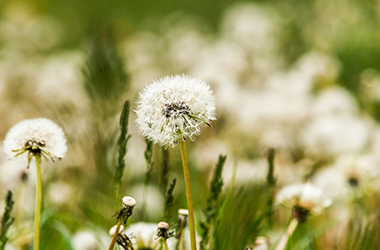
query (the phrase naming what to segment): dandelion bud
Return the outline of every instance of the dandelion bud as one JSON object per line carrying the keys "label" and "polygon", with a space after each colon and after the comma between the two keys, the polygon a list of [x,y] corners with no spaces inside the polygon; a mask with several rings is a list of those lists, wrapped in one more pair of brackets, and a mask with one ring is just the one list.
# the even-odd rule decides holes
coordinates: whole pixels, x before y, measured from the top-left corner
{"label": "dandelion bud", "polygon": [[132,197],[128,196],[126,196],[122,198],[123,203],[122,208],[118,214],[117,219],[118,217],[118,220],[122,219],[124,222],[125,225],[126,223],[128,218],[132,215],[133,209],[136,204],[136,200]]}
{"label": "dandelion bud", "polygon": [[180,209],[179,208],[178,213],[180,216],[184,216],[184,217],[188,216],[188,210],[186,209]]}
{"label": "dandelion bud", "polygon": [[[117,227],[117,225],[116,225],[112,227],[109,231],[110,236],[113,236],[115,234]],[[123,231],[124,229],[124,227],[125,226],[121,225],[120,224],[119,233]]]}
{"label": "dandelion bud", "polygon": [[131,209],[136,205],[136,201],[133,197],[127,196],[126,196],[122,199],[123,203],[123,206],[128,207],[132,208]]}
{"label": "dandelion bud", "polygon": [[188,210],[186,209],[179,209],[178,212],[178,221],[176,233],[175,238],[178,239],[180,238],[182,234],[184,229],[186,228],[188,217]]}
{"label": "dandelion bud", "polygon": [[169,234],[168,229],[169,231],[169,227],[168,223],[164,222],[160,222],[159,224],[158,222],[158,226],[157,237],[161,237],[165,239],[166,241],[169,237]]}

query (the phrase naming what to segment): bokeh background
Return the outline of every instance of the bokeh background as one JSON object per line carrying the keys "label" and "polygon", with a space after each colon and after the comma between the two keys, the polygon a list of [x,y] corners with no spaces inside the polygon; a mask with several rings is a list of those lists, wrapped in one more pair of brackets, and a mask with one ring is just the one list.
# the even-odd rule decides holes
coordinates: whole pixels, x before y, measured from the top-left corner
{"label": "bokeh background", "polygon": [[[275,211],[272,224],[264,219],[258,226],[252,226],[262,212],[266,211],[268,191],[266,177],[268,171],[267,154],[269,148],[275,148],[276,191],[287,185],[309,181],[322,188],[327,196],[333,199],[333,205],[322,215],[312,219],[297,229],[288,249],[380,249],[379,231],[380,109],[380,2],[375,0],[338,0],[204,1],[118,1],[2,0],[0,6],[0,137],[2,141],[8,130],[22,119],[44,117],[51,119],[64,129],[68,142],[68,155],[61,161],[54,163],[43,162],[43,200],[42,249],[105,249],[111,241],[107,231],[115,223],[113,178],[117,157],[118,121],[125,99],[131,101],[128,150],[121,195],[132,195],[140,205],[146,202],[146,209],[138,205],[129,223],[144,221],[156,223],[163,219],[166,190],[173,179],[177,178],[169,224],[175,226],[177,209],[186,206],[179,148],[165,150],[157,146],[153,147],[154,165],[145,202],[143,194],[147,166],[144,158],[145,142],[135,126],[133,110],[138,93],[144,86],[166,75],[186,74],[203,79],[213,87],[217,102],[217,120],[194,142],[188,142],[189,156],[197,223],[205,219],[203,212],[206,206],[209,184],[219,154],[228,156],[223,172],[225,186],[222,198],[227,195],[235,168],[236,176],[232,193],[218,231],[219,249],[243,249],[248,245],[254,247],[257,236],[266,236],[272,250],[286,229],[292,212],[284,208]],[[10,242],[7,249],[31,249],[35,176],[33,164],[30,169],[16,161],[10,161],[0,154],[0,211],[4,210],[4,199],[8,189],[13,190],[16,203],[14,213],[16,220],[10,231]]]}

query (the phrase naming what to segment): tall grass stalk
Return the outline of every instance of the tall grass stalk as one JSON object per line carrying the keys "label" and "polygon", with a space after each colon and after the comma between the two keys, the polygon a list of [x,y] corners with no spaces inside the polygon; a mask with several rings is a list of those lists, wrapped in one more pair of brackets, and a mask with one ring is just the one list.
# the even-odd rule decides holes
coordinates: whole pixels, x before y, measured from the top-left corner
{"label": "tall grass stalk", "polygon": [[179,140],[181,154],[183,167],[184,175],[186,190],[187,203],[189,215],[190,240],[191,244],[191,250],[196,250],[197,248],[196,241],[195,220],[194,216],[193,203],[191,191],[190,175],[189,170],[187,155],[185,142],[183,140]]}
{"label": "tall grass stalk", "polygon": [[162,147],[161,154],[162,154],[161,167],[161,181],[160,186],[163,194],[167,193],[166,192],[167,187],[168,183],[169,162],[169,150]]}
{"label": "tall grass stalk", "polygon": [[7,242],[8,241],[7,234],[8,231],[10,227],[13,223],[15,219],[14,217],[11,217],[11,213],[13,209],[14,203],[12,196],[13,196],[12,191],[9,190],[6,197],[6,205],[4,213],[2,217],[0,231],[0,250],[4,250]]}
{"label": "tall grass stalk", "polygon": [[150,140],[146,138],[145,139],[146,145],[146,149],[144,153],[144,157],[146,162],[146,169],[144,182],[143,195],[142,214],[143,219],[147,220],[146,207],[148,191],[149,184],[151,176],[151,172],[153,171],[153,167],[154,163],[152,160],[153,154],[153,142]]}
{"label": "tall grass stalk", "polygon": [[127,152],[127,145],[129,138],[130,140],[131,135],[127,135],[128,131],[128,125],[129,115],[130,103],[128,99],[124,104],[119,123],[120,125],[120,134],[117,145],[118,145],[119,150],[118,155],[118,163],[116,167],[114,179],[115,191],[115,202],[114,207],[116,212],[117,211],[120,205],[120,194],[121,190],[122,178],[125,167],[125,156]]}
{"label": "tall grass stalk", "polygon": [[173,203],[174,199],[174,194],[173,196],[174,189],[176,185],[176,178],[174,178],[166,194],[165,200],[164,213],[164,221],[169,221],[170,219],[170,209]]}
{"label": "tall grass stalk", "polygon": [[[217,163],[215,169],[213,177],[210,184],[210,191],[209,196],[207,200],[207,205],[204,213],[206,217],[206,221],[200,224],[203,231],[202,234],[202,240],[200,244],[200,249],[213,249],[215,246],[215,239],[216,235],[215,233],[219,224],[217,220],[222,208],[223,208],[222,203],[219,199],[222,190],[223,184],[223,180],[222,175],[223,167],[227,156],[220,155]],[[212,240],[210,245],[210,240],[211,236],[215,236]]]}

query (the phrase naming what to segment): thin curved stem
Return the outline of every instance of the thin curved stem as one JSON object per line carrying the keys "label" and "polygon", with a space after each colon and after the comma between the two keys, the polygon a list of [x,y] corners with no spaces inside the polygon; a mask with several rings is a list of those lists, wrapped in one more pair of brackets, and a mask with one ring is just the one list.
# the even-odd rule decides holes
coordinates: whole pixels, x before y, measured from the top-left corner
{"label": "thin curved stem", "polygon": [[190,175],[187,157],[186,146],[184,141],[180,139],[179,141],[182,160],[184,173],[185,183],[186,188],[187,206],[188,204],[189,220],[190,235],[191,245],[191,250],[195,250],[197,249],[196,242],[195,221],[193,207],[193,203],[191,191]]}
{"label": "thin curved stem", "polygon": [[184,239],[183,240],[184,234],[182,233],[179,240],[179,247],[178,248],[179,250],[183,250],[183,247],[184,243],[183,245]]}
{"label": "thin curved stem", "polygon": [[116,230],[114,234],[108,250],[113,250],[116,240],[117,237],[119,233],[120,228],[122,223],[122,219],[120,218],[117,225]]}
{"label": "thin curved stem", "polygon": [[294,218],[293,218],[289,225],[286,233],[281,239],[279,243],[276,248],[276,250],[281,250],[285,249],[287,243],[290,236],[292,235],[296,228],[298,224],[298,220]]}
{"label": "thin curved stem", "polygon": [[40,167],[41,162],[41,158],[39,154],[35,154],[36,164],[36,169],[37,177],[36,190],[35,211],[35,217],[34,238],[34,250],[39,250],[40,236],[40,223],[41,205],[42,191],[41,170],[41,165]]}

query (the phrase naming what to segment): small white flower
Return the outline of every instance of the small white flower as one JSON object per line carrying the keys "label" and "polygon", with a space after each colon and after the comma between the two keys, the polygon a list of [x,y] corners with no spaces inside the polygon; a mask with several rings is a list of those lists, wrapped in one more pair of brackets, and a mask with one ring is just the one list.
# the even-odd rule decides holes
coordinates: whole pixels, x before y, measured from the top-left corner
{"label": "small white flower", "polygon": [[201,128],[204,124],[210,125],[210,121],[215,120],[215,99],[213,93],[208,84],[201,80],[183,75],[176,75],[178,76],[166,77],[161,79],[146,87],[141,93],[137,103],[138,107],[135,111],[137,115],[136,122],[143,135],[154,142],[164,146],[170,146],[174,147],[179,140],[188,139],[195,140],[195,137],[200,134]]}
{"label": "small white flower", "polygon": [[28,166],[32,157],[38,153],[47,159],[49,158],[53,161],[56,159],[60,159],[64,157],[67,150],[66,141],[64,133],[60,127],[50,120],[45,118],[37,118],[35,119],[30,119],[24,120],[18,123],[9,130],[4,141],[4,151],[7,157],[10,159],[17,157],[28,159]]}
{"label": "small white flower", "polygon": [[331,200],[324,197],[321,189],[309,183],[304,184],[295,184],[284,187],[277,195],[277,201],[287,207],[291,208],[293,212],[293,217],[297,219],[300,222],[304,222],[309,215],[317,215],[321,214],[324,209],[331,205]]}

